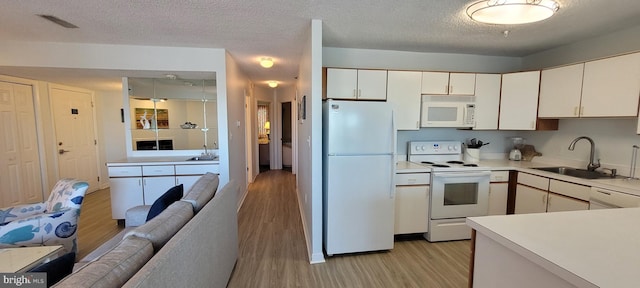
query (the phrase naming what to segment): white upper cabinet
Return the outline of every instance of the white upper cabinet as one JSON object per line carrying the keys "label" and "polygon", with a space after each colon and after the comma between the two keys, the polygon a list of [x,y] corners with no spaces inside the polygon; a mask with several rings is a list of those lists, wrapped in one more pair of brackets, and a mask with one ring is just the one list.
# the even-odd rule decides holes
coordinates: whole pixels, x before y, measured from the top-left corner
{"label": "white upper cabinet", "polygon": [[421,94],[439,95],[474,95],[475,91],[476,74],[472,73],[460,73],[438,72],[422,72],[422,85]]}
{"label": "white upper cabinet", "polygon": [[327,98],[334,99],[357,99],[357,81],[358,71],[354,69],[336,69],[328,68],[327,71],[327,87],[326,85]]}
{"label": "white upper cabinet", "polygon": [[475,117],[476,123],[473,129],[476,130],[496,130],[498,127],[498,120],[500,100],[501,78],[501,74],[476,74],[475,101],[476,106],[475,109]]}
{"label": "white upper cabinet", "polygon": [[583,109],[581,115],[584,117],[608,117],[629,116],[633,117],[638,115],[638,103],[640,91],[640,53],[635,53],[626,55],[588,62],[585,64],[582,97],[582,103]]}
{"label": "white upper cabinet", "polygon": [[476,78],[476,74],[472,73],[450,73],[449,82],[449,94],[454,95],[474,95],[475,91]]}
{"label": "white upper cabinet", "polygon": [[537,117],[540,75],[540,71],[529,71],[525,72],[511,73],[502,75],[502,92],[500,104],[499,121],[499,130],[535,130]]}
{"label": "white upper cabinet", "polygon": [[327,74],[326,97],[332,99],[348,99],[371,100],[385,100],[387,88],[387,70],[363,70],[349,69],[327,68]]}
{"label": "white upper cabinet", "polygon": [[541,73],[539,104],[538,118],[562,118],[579,117],[580,113],[584,63],[544,70]]}
{"label": "white upper cabinet", "polygon": [[387,101],[393,104],[396,117],[397,130],[419,130],[420,126],[421,87],[422,72],[414,71],[388,71],[387,92]]}

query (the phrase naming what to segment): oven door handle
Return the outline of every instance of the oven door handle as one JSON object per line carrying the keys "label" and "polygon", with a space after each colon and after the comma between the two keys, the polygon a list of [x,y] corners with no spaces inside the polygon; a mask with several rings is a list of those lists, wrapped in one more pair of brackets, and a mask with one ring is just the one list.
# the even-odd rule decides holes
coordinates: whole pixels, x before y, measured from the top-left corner
{"label": "oven door handle", "polygon": [[451,178],[452,177],[458,178],[467,177],[490,177],[491,173],[490,171],[478,171],[474,172],[455,172],[437,173],[432,173],[434,177],[434,178],[443,177]]}

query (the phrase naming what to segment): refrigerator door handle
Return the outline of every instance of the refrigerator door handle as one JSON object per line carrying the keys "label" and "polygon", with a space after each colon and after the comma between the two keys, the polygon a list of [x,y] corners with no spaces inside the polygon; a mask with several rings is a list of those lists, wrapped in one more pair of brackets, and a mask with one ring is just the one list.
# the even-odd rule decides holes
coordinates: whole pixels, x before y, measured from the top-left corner
{"label": "refrigerator door handle", "polygon": [[395,110],[392,109],[391,113],[392,119],[391,118],[392,126],[391,124],[392,141],[391,145],[392,149],[392,162],[390,166],[391,166],[391,176],[390,198],[394,200],[395,194],[395,181],[397,153],[396,151],[397,135],[395,116]]}

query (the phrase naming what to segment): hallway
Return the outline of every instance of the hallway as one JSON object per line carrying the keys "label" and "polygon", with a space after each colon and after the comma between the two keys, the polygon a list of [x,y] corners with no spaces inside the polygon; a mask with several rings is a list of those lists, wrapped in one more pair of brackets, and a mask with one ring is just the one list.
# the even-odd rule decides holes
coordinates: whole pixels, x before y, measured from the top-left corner
{"label": "hallway", "polygon": [[404,237],[395,242],[394,250],[386,252],[365,253],[328,257],[325,263],[310,265],[308,259],[303,229],[295,191],[295,176],[289,172],[281,170],[271,170],[264,173],[259,174],[254,183],[250,185],[248,194],[238,215],[239,229],[239,257],[228,286],[229,288],[238,287],[466,287],[467,283],[470,254],[469,241],[456,241],[436,243],[430,243],[420,237]]}

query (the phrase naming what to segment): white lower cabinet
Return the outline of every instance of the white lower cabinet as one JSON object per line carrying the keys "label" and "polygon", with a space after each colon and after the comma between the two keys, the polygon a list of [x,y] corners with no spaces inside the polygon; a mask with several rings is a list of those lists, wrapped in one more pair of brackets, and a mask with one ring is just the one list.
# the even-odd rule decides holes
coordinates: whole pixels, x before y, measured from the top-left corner
{"label": "white lower cabinet", "polygon": [[507,171],[492,171],[491,174],[489,197],[489,202],[488,215],[506,215],[507,209],[508,188],[509,172]]}
{"label": "white lower cabinet", "polygon": [[516,189],[515,214],[567,211],[584,210],[589,210],[589,198],[591,187],[530,174],[524,173],[519,173],[518,178],[518,184]]}
{"label": "white lower cabinet", "polygon": [[578,200],[573,198],[553,193],[549,193],[548,197],[547,206],[547,212],[569,211],[584,210],[589,210],[589,202],[585,201]]}
{"label": "white lower cabinet", "polygon": [[137,163],[129,165],[108,166],[109,175],[112,213],[112,219],[124,219],[127,210],[138,205],[150,205],[162,195],[170,188],[180,184],[184,185],[184,193],[186,194],[200,177],[202,175],[208,172],[219,173],[219,164],[161,165],[145,165]]}
{"label": "white lower cabinet", "polygon": [[151,205],[161,196],[168,190],[176,185],[175,176],[159,176],[155,177],[142,177],[143,185],[143,193],[144,205]]}
{"label": "white lower cabinet", "polygon": [[548,191],[538,189],[518,184],[516,189],[515,214],[538,213],[542,213],[546,212],[547,208],[547,203]]}
{"label": "white lower cabinet", "polygon": [[124,219],[126,211],[130,208],[144,203],[143,194],[142,177],[128,177],[124,178],[109,178],[110,186],[111,205],[112,217],[114,219]]}
{"label": "white lower cabinet", "polygon": [[407,173],[405,174],[396,174],[395,216],[394,230],[394,234],[428,233],[428,221],[429,193],[430,173]]}

